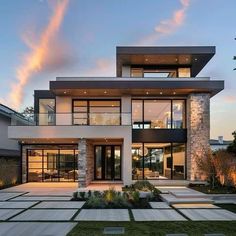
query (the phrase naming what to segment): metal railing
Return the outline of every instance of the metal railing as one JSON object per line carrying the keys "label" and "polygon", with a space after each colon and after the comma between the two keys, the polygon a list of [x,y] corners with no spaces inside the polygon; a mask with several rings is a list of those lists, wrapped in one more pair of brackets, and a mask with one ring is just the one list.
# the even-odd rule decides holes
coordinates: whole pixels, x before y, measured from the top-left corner
{"label": "metal railing", "polygon": [[12,114],[11,119],[11,126],[50,126],[71,125],[78,125],[87,126],[85,125],[94,126],[112,126],[131,125],[131,113],[40,113],[38,114],[21,114],[21,116]]}

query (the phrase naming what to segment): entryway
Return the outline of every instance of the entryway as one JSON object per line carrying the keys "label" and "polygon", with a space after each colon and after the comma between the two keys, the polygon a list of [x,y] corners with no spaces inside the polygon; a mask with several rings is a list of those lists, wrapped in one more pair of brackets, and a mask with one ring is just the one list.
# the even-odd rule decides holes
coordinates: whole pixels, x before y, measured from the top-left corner
{"label": "entryway", "polygon": [[94,148],[94,154],[95,158],[94,160],[95,166],[94,179],[97,180],[121,180],[121,146],[119,145],[96,145]]}

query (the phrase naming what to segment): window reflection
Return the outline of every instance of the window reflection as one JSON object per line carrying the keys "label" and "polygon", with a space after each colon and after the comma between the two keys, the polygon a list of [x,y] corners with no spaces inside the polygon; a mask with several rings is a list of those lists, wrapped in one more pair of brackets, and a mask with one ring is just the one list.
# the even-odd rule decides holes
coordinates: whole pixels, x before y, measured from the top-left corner
{"label": "window reflection", "polygon": [[172,128],[175,129],[180,129],[185,128],[185,101],[183,100],[173,100],[172,110],[173,114]]}
{"label": "window reflection", "polygon": [[38,121],[39,125],[55,125],[55,99],[39,99],[39,114]]}

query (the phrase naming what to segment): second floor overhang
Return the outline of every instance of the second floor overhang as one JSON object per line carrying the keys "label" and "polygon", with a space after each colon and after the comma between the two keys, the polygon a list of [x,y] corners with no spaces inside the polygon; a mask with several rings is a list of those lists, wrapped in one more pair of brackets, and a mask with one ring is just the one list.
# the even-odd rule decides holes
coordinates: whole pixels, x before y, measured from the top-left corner
{"label": "second floor overhang", "polygon": [[215,95],[224,89],[224,80],[211,80],[207,77],[199,78],[201,77],[193,78],[170,78],[166,79],[160,78],[136,78],[100,77],[60,77],[55,81],[50,81],[50,89],[55,95],[60,96],[120,96],[124,95],[139,96],[154,96],[158,95],[167,96],[185,96],[192,93],[210,93],[211,97]]}

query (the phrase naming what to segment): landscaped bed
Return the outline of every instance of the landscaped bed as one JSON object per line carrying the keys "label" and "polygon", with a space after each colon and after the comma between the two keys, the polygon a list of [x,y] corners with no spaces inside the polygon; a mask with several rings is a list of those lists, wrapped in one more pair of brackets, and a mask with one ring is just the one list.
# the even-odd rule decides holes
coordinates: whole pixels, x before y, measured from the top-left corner
{"label": "landscaped bed", "polygon": [[151,208],[149,204],[150,201],[160,201],[159,194],[160,192],[151,184],[147,181],[138,181],[133,185],[124,187],[122,192],[117,191],[113,188],[109,188],[109,190],[101,191],[75,192],[73,195],[73,201],[85,201],[83,208],[90,209],[133,209],[137,208],[142,209],[146,209]]}
{"label": "landscaped bed", "polygon": [[232,187],[222,186],[216,186],[213,188],[209,185],[210,186],[200,185],[201,186],[193,185],[189,185],[189,188],[193,189],[200,192],[208,194],[236,194],[236,188],[231,186]]}

